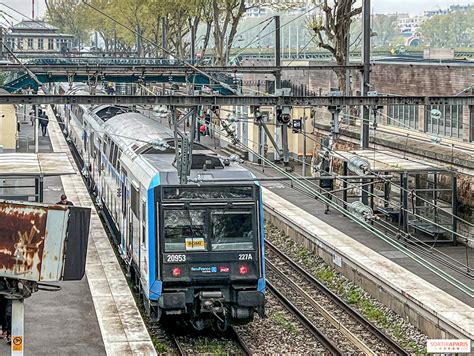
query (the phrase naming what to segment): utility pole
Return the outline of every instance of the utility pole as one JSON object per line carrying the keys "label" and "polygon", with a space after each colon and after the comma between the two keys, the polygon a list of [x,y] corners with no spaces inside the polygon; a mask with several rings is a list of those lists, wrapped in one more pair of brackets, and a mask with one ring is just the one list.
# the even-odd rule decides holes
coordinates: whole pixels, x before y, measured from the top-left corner
{"label": "utility pole", "polygon": [[[166,53],[167,45],[167,31],[168,27],[167,18],[165,15],[163,18],[162,16],[162,54],[163,60],[167,58],[167,51]],[[162,83],[162,95],[165,95],[166,93],[166,83]]]}
{"label": "utility pole", "polygon": [[275,73],[275,94],[277,90],[277,89],[281,89],[281,68],[280,70],[281,62],[281,47],[280,26],[280,16],[276,15],[278,16],[274,16],[275,28],[275,66],[277,67],[277,71]]}
{"label": "utility pole", "polygon": [[[366,96],[369,90],[370,74],[370,0],[363,0],[363,71],[362,92],[362,96]],[[369,149],[369,109],[365,104],[363,107],[363,117],[361,127],[362,128],[361,135],[361,149]]]}
{"label": "utility pole", "polygon": [[0,24],[0,58],[3,58],[3,28]]}
{"label": "utility pole", "polygon": [[306,114],[306,110],[304,110],[304,114],[302,120],[302,124],[303,144],[303,157],[302,176],[305,177],[306,175],[306,151],[307,147],[306,136],[306,121],[307,119]]}
{"label": "utility pole", "polygon": [[[275,73],[275,95],[282,95],[281,84],[281,35],[280,16],[274,16],[275,24],[275,65],[277,69]],[[284,165],[287,166],[289,162],[288,137],[288,126],[285,122],[281,124],[282,136],[282,144]],[[276,107],[275,112],[277,111]],[[281,108],[278,108],[279,111]]]}
{"label": "utility pole", "polygon": [[[34,121],[34,126],[35,144],[35,153],[39,153],[39,123],[38,112],[38,108],[39,104],[35,105],[35,111],[34,116],[35,114]],[[38,89],[39,91],[39,88]]]}
{"label": "utility pole", "polygon": [[190,21],[191,35],[191,54],[190,52],[191,58],[191,63],[194,64],[195,56],[195,45],[196,29],[192,21]]}
{"label": "utility pole", "polygon": [[[345,96],[349,96],[351,92],[351,79],[350,81],[351,72],[348,68],[345,71],[345,90],[344,94]],[[350,49],[351,43],[350,32],[348,32],[347,35],[346,56],[345,64],[347,67],[350,63]],[[351,118],[349,117],[350,113],[350,108],[346,105],[344,109],[345,115],[344,122],[349,125]]]}
{"label": "utility pole", "polygon": [[98,33],[99,32],[95,31],[94,36],[95,48],[95,52],[98,52]]}
{"label": "utility pole", "polygon": [[136,42],[137,56],[139,57],[143,56],[141,54],[142,50],[141,41],[140,29],[139,25],[136,25]]}
{"label": "utility pole", "polygon": [[[362,93],[363,96],[367,96],[369,90],[370,74],[370,4],[370,0],[363,0],[363,70]],[[369,126],[370,114],[368,105],[363,105],[363,111],[361,127],[361,149],[369,149]],[[366,184],[367,182],[364,178],[362,180],[361,200],[363,204],[367,205],[369,200],[368,197],[368,188]]]}
{"label": "utility pole", "polygon": [[291,26],[288,26],[288,59],[291,59]]}

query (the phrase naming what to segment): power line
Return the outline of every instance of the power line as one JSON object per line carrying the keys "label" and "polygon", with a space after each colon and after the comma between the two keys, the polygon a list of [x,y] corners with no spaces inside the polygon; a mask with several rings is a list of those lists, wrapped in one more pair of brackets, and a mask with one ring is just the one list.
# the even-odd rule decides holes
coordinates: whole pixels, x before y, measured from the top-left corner
{"label": "power line", "polygon": [[[437,209],[441,209],[439,207],[415,193],[408,189],[401,187],[396,187],[416,197]],[[469,226],[474,227],[474,224],[471,223],[449,212],[443,211],[448,215],[455,218]],[[338,156],[344,160],[347,160],[343,155],[329,147],[321,145],[323,147],[329,150],[334,154]],[[370,169],[370,173],[376,175],[385,182],[392,184],[391,181],[383,177],[378,173]],[[448,229],[447,231],[455,234],[458,236],[467,240],[471,240],[470,238],[466,237]],[[311,140],[316,143],[319,143],[311,137],[306,133],[302,134]],[[400,206],[395,205],[395,207],[402,209],[410,213],[409,209],[405,209]],[[417,214],[411,214],[417,217],[424,218]],[[395,203],[386,201],[393,205]],[[446,229],[446,228],[439,225],[437,226]],[[352,184],[353,183],[345,182],[348,184]],[[395,157],[399,158],[396,155]],[[458,172],[453,172],[456,173]]]}
{"label": "power line", "polygon": [[209,79],[219,84],[229,90],[235,93],[234,89],[230,88],[230,86],[214,78],[214,77],[198,68],[169,50],[161,46],[155,42],[147,38],[140,33],[118,21],[103,11],[90,4],[85,0],[81,0],[84,4],[99,13],[106,17],[113,22],[138,36],[145,41],[166,53],[176,58],[182,62],[186,66],[187,66],[205,76]]}
{"label": "power line", "polygon": [[[286,26],[304,16],[310,12],[321,6],[318,5],[308,10],[300,15],[281,25],[278,29],[280,29]],[[248,48],[251,44],[255,43],[256,39],[252,41],[248,44],[248,45],[244,47],[233,56],[233,59],[237,57],[240,53],[242,53],[244,49]],[[258,41],[272,34],[277,31],[277,29],[273,29],[273,30],[264,35],[258,37]]]}

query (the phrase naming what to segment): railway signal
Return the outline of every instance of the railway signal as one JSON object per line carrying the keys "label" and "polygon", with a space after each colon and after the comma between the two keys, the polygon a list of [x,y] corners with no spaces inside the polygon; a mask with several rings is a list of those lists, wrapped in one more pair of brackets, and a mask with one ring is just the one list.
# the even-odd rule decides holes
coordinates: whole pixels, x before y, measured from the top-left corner
{"label": "railway signal", "polygon": [[292,132],[297,134],[302,132],[302,118],[298,118],[300,119],[293,119],[292,126]]}

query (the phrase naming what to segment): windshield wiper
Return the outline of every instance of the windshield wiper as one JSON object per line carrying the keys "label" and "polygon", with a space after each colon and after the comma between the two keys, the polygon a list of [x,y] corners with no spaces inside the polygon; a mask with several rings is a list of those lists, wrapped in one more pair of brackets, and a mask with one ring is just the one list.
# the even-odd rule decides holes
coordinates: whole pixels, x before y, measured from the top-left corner
{"label": "windshield wiper", "polygon": [[191,234],[192,235],[191,237],[193,240],[197,237],[195,233],[194,226],[192,219],[191,213],[190,212],[189,203],[187,203],[184,205],[187,213],[190,226]]}

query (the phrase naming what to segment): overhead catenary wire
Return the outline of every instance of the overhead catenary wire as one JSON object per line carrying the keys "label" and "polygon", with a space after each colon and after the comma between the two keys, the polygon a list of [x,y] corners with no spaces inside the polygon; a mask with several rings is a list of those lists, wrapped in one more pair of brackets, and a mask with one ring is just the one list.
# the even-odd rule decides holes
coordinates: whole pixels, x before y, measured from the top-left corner
{"label": "overhead catenary wire", "polygon": [[[410,214],[415,217],[419,218],[424,221],[431,223],[437,227],[438,227],[461,238],[466,241],[474,241],[474,239],[463,235],[458,232],[455,232],[447,227],[432,221],[421,215],[414,213],[408,209],[403,208],[401,205],[399,206],[388,200],[387,203],[397,208]],[[403,191],[407,192],[409,194],[413,194],[413,196],[425,202],[436,209],[441,209],[431,202],[420,196],[414,192],[408,189],[402,187],[398,187]],[[474,226],[473,224],[449,212],[443,210],[443,214],[444,213],[456,219],[460,222],[462,222],[469,226]],[[345,157],[338,153],[337,151],[331,150],[334,154],[338,155],[345,160]],[[311,140],[317,143],[317,141],[315,140],[306,133],[303,134]],[[383,181],[392,184],[392,182],[383,177]],[[374,172],[374,174],[380,177],[380,174]],[[336,141],[342,136],[338,136]],[[330,149],[329,146],[325,148]],[[354,185],[350,183],[347,184],[352,185]],[[377,196],[377,198],[381,198]]]}
{"label": "overhead catenary wire", "polygon": [[[260,40],[276,32],[276,29],[273,29],[273,30],[269,32],[264,35],[260,36],[252,41],[235,54],[232,59],[234,59],[247,48],[252,44],[259,40]],[[318,5],[313,7],[296,17],[292,19],[281,25],[280,25],[279,29],[280,29],[301,18],[317,8],[321,6]]]}
{"label": "overhead catenary wire", "polygon": [[[403,187],[397,187],[404,191],[410,194],[414,194],[414,197],[416,197],[437,209],[441,209],[436,205],[408,189],[404,189]],[[459,222],[462,222],[469,226],[474,227],[474,224],[473,224],[450,212],[444,211],[443,212],[451,217],[455,217]],[[468,237],[460,234],[449,229],[441,225],[437,224],[437,226],[451,233],[454,233],[455,235],[464,239],[467,241],[474,240],[474,239]],[[404,209],[400,206],[394,206],[410,213],[416,217],[419,217],[428,222],[431,222],[424,217],[417,214],[412,214],[408,209]],[[311,140],[316,143],[319,143],[314,139],[307,133],[303,133],[303,135]],[[338,155],[345,160],[345,157],[338,153],[337,151],[331,150],[334,154]],[[334,145],[341,138],[341,134],[335,140]],[[390,181],[383,177],[384,182],[388,182],[392,184]],[[326,150],[331,148],[325,146]],[[394,205],[393,201],[388,203]],[[398,157],[395,154],[394,157]],[[455,170],[454,173],[458,173]]]}
{"label": "overhead catenary wire", "polygon": [[[371,227],[353,216],[337,205],[320,193],[308,186],[304,183],[305,178],[301,176],[301,180],[297,180],[293,177],[264,157],[261,156],[257,153],[247,146],[239,143],[244,147],[258,157],[267,161],[269,165],[276,167],[283,175],[287,176],[290,180],[299,185],[306,191],[312,192],[316,196],[317,196],[335,209],[347,216],[352,220],[359,224],[363,225],[370,230],[373,230]],[[416,260],[421,260],[430,267],[434,269],[434,273],[438,274],[438,275],[449,283],[464,291],[466,293],[472,295],[472,291],[463,284],[458,281],[448,274],[442,271],[437,270],[437,267],[433,265],[428,261],[424,260],[422,257],[412,253],[408,250],[404,252],[410,257]],[[384,236],[383,233],[375,229],[372,232],[377,236],[385,240],[390,244],[398,244],[394,241],[390,240],[388,236]],[[401,245],[397,247],[402,248],[405,248]]]}
{"label": "overhead catenary wire", "polygon": [[[413,194],[413,196],[425,202],[429,205],[439,209],[436,205],[422,197],[417,194],[410,189],[406,189],[400,186],[401,187],[396,187],[405,192],[409,194]],[[442,228],[448,232],[456,234],[457,236],[467,240],[467,241],[472,240],[474,241],[474,239],[470,238],[448,229],[448,228],[444,227],[433,222],[436,226]],[[442,211],[446,214],[457,219],[461,222],[465,223],[469,226],[474,227],[474,224],[471,223],[451,213],[452,212]],[[370,173],[380,178],[385,182],[391,183],[387,178],[383,177],[378,173],[370,169]],[[417,214],[413,214],[411,211],[400,206],[394,206],[400,208],[408,212],[414,216],[419,217],[428,222],[432,222]],[[328,147],[324,146],[325,148],[330,150],[333,154],[339,156],[341,159],[346,160],[346,158],[338,152],[334,150],[332,150]],[[307,134],[303,134],[308,138],[318,144],[318,142],[311,137]],[[393,202],[389,202],[390,204],[394,204]]]}
{"label": "overhead catenary wire", "polygon": [[[408,209],[402,208],[404,207],[368,191],[369,196],[376,198],[387,204],[391,205],[396,208],[411,214],[412,215],[420,218],[426,221],[431,222],[421,215],[412,212]],[[349,182],[347,179],[342,178],[338,176],[332,172],[328,172],[331,176],[335,177],[336,180],[340,180],[347,184],[348,188],[347,189],[361,188],[362,185]],[[431,248],[432,247],[427,244],[422,240],[413,235],[408,234],[404,232],[402,233],[416,241],[425,245]],[[322,194],[326,194],[334,196],[337,200],[343,201],[343,204],[348,204],[339,197],[334,194],[332,194],[340,190],[334,191],[326,191]],[[383,182],[388,182],[387,178],[384,177],[378,174],[373,174],[376,176]],[[466,236],[459,234],[456,235],[462,238],[467,241],[473,240]],[[434,223],[439,227],[445,228],[448,232],[456,234],[455,232],[441,225]],[[315,186],[319,188],[315,182],[309,181],[307,183]],[[293,160],[303,163],[300,159],[293,158]],[[256,142],[249,139],[250,142],[257,144]],[[375,183],[367,183],[364,185],[370,185]],[[457,219],[464,221],[464,220],[456,216]],[[445,211],[442,212],[450,214]],[[470,224],[469,222],[466,223]]]}
{"label": "overhead catenary wire", "polygon": [[84,4],[107,18],[116,24],[124,28],[138,36],[145,41],[166,53],[176,58],[182,62],[186,66],[205,76],[210,80],[214,82],[218,83],[225,88],[235,93],[234,89],[230,88],[230,86],[218,80],[211,75],[202,70],[190,63],[184,59],[179,57],[173,52],[161,46],[155,42],[142,35],[142,34],[131,28],[118,21],[100,9],[92,5],[86,0],[81,0]]}
{"label": "overhead catenary wire", "polygon": [[[433,258],[446,265],[450,266],[458,272],[461,273],[470,278],[474,277],[468,272],[465,274],[464,269],[469,271],[469,267],[456,260],[431,246],[422,240],[410,234],[397,229],[396,234],[412,240],[411,243],[416,242],[426,247],[416,247],[421,251],[428,254]],[[335,195],[331,191],[327,191],[321,194],[331,195],[335,197],[338,201],[343,201],[343,204],[348,204],[339,197]],[[401,207],[385,199],[374,194],[370,193],[372,195],[386,202],[399,208]],[[360,185],[355,185],[346,181],[348,185],[354,188],[360,188]],[[428,251],[434,251],[443,256],[437,257]],[[315,182],[308,181],[308,183],[316,186]],[[251,142],[256,143],[254,140],[248,140]],[[344,180],[343,178],[337,177],[338,179]],[[295,159],[294,160],[302,162],[301,160]],[[294,189],[293,185],[290,186]],[[334,176],[334,174],[330,174]]]}
{"label": "overhead catenary wire", "polygon": [[316,191],[311,188],[304,183],[304,177],[300,180],[296,180],[284,170],[279,167],[247,146],[239,142],[239,146],[240,146],[246,149],[254,155],[259,158],[266,161],[266,163],[272,166],[282,174],[293,180],[295,184],[302,186],[306,190],[311,192],[331,207],[358,224],[370,231],[383,240],[392,246],[397,248],[408,256],[431,270],[441,278],[465,293],[471,296],[474,296],[473,289],[458,280],[437,267],[430,262],[419,256],[408,249],[399,242],[394,240],[380,231],[376,229],[368,223],[357,218],[343,208],[334,203],[333,201],[325,197],[323,194]]}
{"label": "overhead catenary wire", "polygon": [[[136,139],[131,137],[120,135],[111,135],[113,136],[126,138],[131,139]],[[137,141],[151,144],[152,142],[144,140],[138,140]],[[336,196],[337,195],[333,195],[335,198],[341,200],[341,198]],[[331,192],[324,192],[326,193],[321,193],[324,194],[331,194]],[[82,127],[78,126],[76,126],[77,128],[82,129]],[[462,266],[458,268],[464,268],[464,266]],[[69,123],[69,125],[74,126],[76,125],[71,125],[71,123]],[[455,265],[451,263],[450,265]],[[302,191],[305,192],[305,190]],[[448,262],[447,262],[448,264],[450,263]],[[455,259],[454,261],[456,262]],[[431,257],[433,257],[432,255]],[[441,262],[443,262],[442,260]]]}

